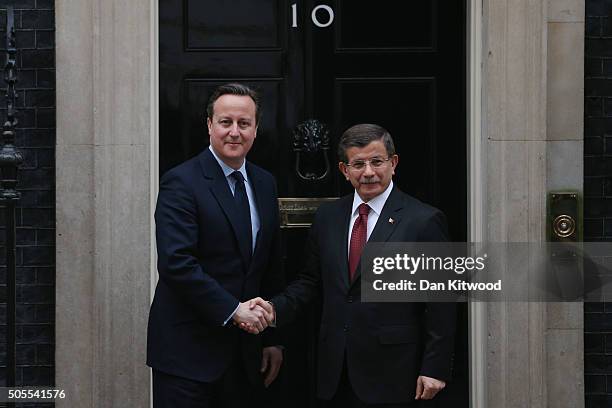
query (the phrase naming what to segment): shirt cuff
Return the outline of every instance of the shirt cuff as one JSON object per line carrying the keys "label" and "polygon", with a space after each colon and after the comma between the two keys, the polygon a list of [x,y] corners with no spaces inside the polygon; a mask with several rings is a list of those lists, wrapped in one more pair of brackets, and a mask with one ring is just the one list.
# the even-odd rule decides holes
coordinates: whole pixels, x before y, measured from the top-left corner
{"label": "shirt cuff", "polygon": [[237,311],[240,305],[240,303],[239,303],[234,310],[223,323],[222,327],[223,326],[226,326],[227,324],[233,317]]}
{"label": "shirt cuff", "polygon": [[276,312],[274,304],[270,301],[267,301],[267,303],[268,303],[272,306],[274,315],[274,319],[272,323],[268,325],[270,326],[268,327],[275,328],[276,328]]}

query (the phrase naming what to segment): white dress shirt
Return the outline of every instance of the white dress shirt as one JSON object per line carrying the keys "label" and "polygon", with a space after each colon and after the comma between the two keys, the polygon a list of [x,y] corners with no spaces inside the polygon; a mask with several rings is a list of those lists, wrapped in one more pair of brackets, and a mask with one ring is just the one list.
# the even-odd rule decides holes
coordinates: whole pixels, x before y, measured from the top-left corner
{"label": "white dress shirt", "polygon": [[219,164],[225,176],[233,196],[235,193],[236,180],[230,175],[235,171],[239,171],[243,175],[245,183],[245,187],[249,203],[250,210],[252,237],[252,252],[255,249],[257,234],[260,228],[260,222],[257,209],[254,192],[248,177],[245,166],[246,160],[245,160],[240,168],[236,170],[224,163],[216,154],[213,148],[210,146],[208,147]]}
{"label": "white dress shirt", "polygon": [[[385,191],[368,202],[366,202],[371,209],[368,215],[367,230],[367,240],[368,240],[376,224],[384,206],[393,188],[393,182],[392,180]],[[351,215],[348,227],[347,256],[350,254],[350,241],[353,227],[356,220],[359,215],[358,208],[364,202],[355,190]]]}

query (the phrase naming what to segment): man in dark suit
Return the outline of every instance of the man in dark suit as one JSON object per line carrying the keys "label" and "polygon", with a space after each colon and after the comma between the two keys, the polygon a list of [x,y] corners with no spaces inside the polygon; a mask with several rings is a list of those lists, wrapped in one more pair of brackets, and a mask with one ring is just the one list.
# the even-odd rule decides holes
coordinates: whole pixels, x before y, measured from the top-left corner
{"label": "man in dark suit", "polygon": [[[343,135],[339,144],[340,170],[356,191],[334,202],[321,205],[315,216],[309,235],[305,265],[297,279],[280,294],[272,298],[277,326],[281,326],[295,319],[297,314],[322,291],[323,305],[318,346],[318,367],[317,390],[319,399],[331,400],[332,407],[415,407],[415,399],[432,399],[450,377],[456,314],[454,304],[386,303],[361,303],[359,258],[365,242],[435,242],[448,240],[445,217],[440,211],[405,194],[393,185],[392,178],[398,161],[391,135],[378,125],[362,124],[349,128]],[[254,299],[250,305],[263,305],[263,299]]]}
{"label": "man in dark suit", "polygon": [[249,309],[247,300],[259,295],[269,295],[283,289],[283,283],[277,263],[279,217],[275,181],[270,173],[244,160],[256,137],[259,114],[259,99],[254,91],[240,83],[220,86],[212,95],[207,108],[207,123],[211,146],[197,156],[170,170],[162,177],[155,215],[159,280],[149,316],[147,362],[153,369],[153,398],[155,407],[240,407],[251,404],[260,387],[269,385],[276,377],[282,361],[282,354],[272,331],[268,330],[264,336],[251,336],[234,325],[247,322],[255,332],[263,331],[272,320],[270,305]]}

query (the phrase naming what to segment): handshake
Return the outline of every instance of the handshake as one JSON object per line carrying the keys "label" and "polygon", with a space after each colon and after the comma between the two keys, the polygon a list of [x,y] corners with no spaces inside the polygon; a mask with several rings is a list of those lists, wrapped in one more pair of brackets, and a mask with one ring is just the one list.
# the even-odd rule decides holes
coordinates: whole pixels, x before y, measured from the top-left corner
{"label": "handshake", "polygon": [[276,318],[273,304],[259,297],[257,297],[248,301],[240,303],[233,317],[233,324],[239,327],[245,331],[252,334],[258,334],[264,331],[267,327],[271,326],[274,327]]}

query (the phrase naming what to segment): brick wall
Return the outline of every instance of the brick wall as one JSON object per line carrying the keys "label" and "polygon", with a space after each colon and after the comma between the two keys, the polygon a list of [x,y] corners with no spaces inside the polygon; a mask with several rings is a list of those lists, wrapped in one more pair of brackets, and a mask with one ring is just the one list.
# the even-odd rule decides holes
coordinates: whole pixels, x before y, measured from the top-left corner
{"label": "brick wall", "polygon": [[[25,385],[52,385],[54,381],[55,225],[55,176],[54,171],[55,149],[55,105],[54,0],[0,0],[0,64],[4,69],[5,59],[6,4],[12,4],[15,9],[15,22],[17,30],[19,81],[17,86],[19,97],[17,104],[19,124],[16,141],[24,156],[24,162],[19,172],[19,189],[22,195],[16,212],[17,232],[17,357],[17,383]],[[5,381],[6,346],[5,341],[6,326],[0,326],[0,385]],[[0,94],[0,121],[6,121],[6,101],[3,90]],[[6,305],[2,303],[0,313],[1,323],[6,324]],[[0,284],[6,284],[6,269],[2,267],[0,275]],[[6,302],[6,287],[0,287],[0,302]],[[4,228],[0,233],[0,244],[4,245]],[[0,226],[5,227],[3,208]],[[4,266],[4,247],[0,258]],[[6,86],[0,75],[1,88]]]}
{"label": "brick wall", "polygon": [[[584,151],[584,231],[585,241],[612,241],[612,2],[608,0],[586,0],[585,57],[585,128]],[[586,408],[605,407],[612,407],[612,303],[585,303],[585,388]]]}

